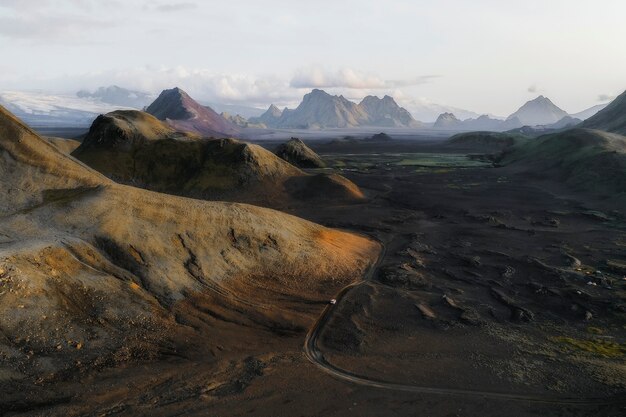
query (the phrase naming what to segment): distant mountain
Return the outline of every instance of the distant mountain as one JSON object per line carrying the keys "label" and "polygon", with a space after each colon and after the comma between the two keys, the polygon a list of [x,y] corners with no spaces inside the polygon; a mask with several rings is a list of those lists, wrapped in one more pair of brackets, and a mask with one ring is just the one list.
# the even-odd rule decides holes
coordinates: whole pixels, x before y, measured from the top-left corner
{"label": "distant mountain", "polygon": [[545,127],[552,129],[562,129],[574,127],[582,122],[582,120],[568,115],[569,116],[564,116],[563,118],[556,122],[552,124],[546,125]]}
{"label": "distant mountain", "polygon": [[547,98],[543,96],[540,96],[535,99],[527,102],[508,118],[509,119],[517,117],[523,125],[535,126],[538,125],[546,125],[554,123],[569,115],[566,112],[555,105]]}
{"label": "distant mountain", "polygon": [[517,117],[515,117],[505,120],[496,119],[486,115],[482,115],[477,118],[471,118],[464,120],[459,120],[454,114],[446,112],[440,115],[433,126],[436,129],[463,131],[474,132],[472,131],[491,132],[501,132],[521,127],[522,124]]}
{"label": "distant mountain", "polygon": [[215,111],[219,113],[227,113],[232,114],[239,115],[247,119],[260,116],[264,111],[263,109],[249,106],[234,104],[227,104],[212,102],[207,103],[203,102],[203,105],[207,106],[211,108]]}
{"label": "distant mountain", "polygon": [[237,136],[240,132],[239,128],[210,108],[201,105],[194,100],[185,92],[179,88],[172,88],[174,89],[164,90],[159,97],[145,110],[160,120],[167,121],[168,124],[177,130],[196,133],[205,136]]}
{"label": "distant mountain", "polygon": [[611,103],[605,103],[603,104],[599,104],[577,113],[571,114],[569,114],[573,117],[584,121],[594,115],[601,110],[608,106]]}
{"label": "distant mountain", "polygon": [[342,96],[334,96],[329,94],[322,90],[315,89],[304,96],[303,100],[297,108],[293,110],[285,110],[278,121],[276,127],[287,128],[299,128],[303,129],[314,128],[318,129],[329,128],[347,128],[356,127],[368,121],[368,114],[356,104],[348,100]]}
{"label": "distant mountain", "polygon": [[227,112],[223,112],[219,115],[227,120],[237,126],[243,128],[266,128],[267,126],[262,123],[256,123],[252,122],[239,114],[233,115]]}
{"label": "distant mountain", "polygon": [[420,125],[407,110],[399,106],[392,97],[386,96],[381,99],[373,96],[366,97],[358,105],[342,96],[331,95],[322,90],[316,89],[305,95],[299,106],[295,109],[286,109],[281,112],[275,106],[271,106],[262,116],[252,120],[262,122],[270,127],[287,128],[315,129],[334,128],[352,128],[362,126],[400,127],[416,127]]}
{"label": "distant mountain", "polygon": [[611,102],[608,106],[583,122],[580,127],[603,130],[604,131],[626,135],[626,91],[625,91]]}
{"label": "distant mountain", "polygon": [[477,131],[496,131],[507,130],[502,126],[506,124],[506,122],[499,119],[494,119],[487,115],[482,115],[476,119],[472,118],[462,121],[461,126],[464,130]]}
{"label": "distant mountain", "polygon": [[557,133],[574,127],[578,125],[582,122],[581,120],[570,116],[566,116],[554,123],[546,125],[530,126],[527,125],[510,130],[506,133],[521,134],[530,137],[536,137],[548,134]]}
{"label": "distant mountain", "polygon": [[434,125],[434,128],[441,129],[446,129],[455,130],[460,128],[462,124],[461,120],[458,119],[454,114],[446,112],[441,114],[437,119]]}
{"label": "distant mountain", "polygon": [[277,125],[279,120],[282,115],[282,111],[272,103],[267,110],[262,114],[258,117],[253,117],[249,119],[250,123],[260,124],[264,124],[266,126],[273,127]]}
{"label": "distant mountain", "polygon": [[359,107],[367,114],[368,118],[367,124],[375,126],[406,127],[418,127],[422,125],[415,120],[407,110],[399,106],[392,97],[386,95],[381,99],[375,96],[367,96],[359,103]]}
{"label": "distant mountain", "polygon": [[143,92],[130,90],[114,85],[106,87],[99,87],[94,93],[84,90],[77,92],[77,97],[82,98],[86,98],[98,100],[104,103],[120,106],[133,108],[137,109],[141,109],[148,105],[154,98],[151,94]]}
{"label": "distant mountain", "polygon": [[403,103],[407,109],[415,119],[425,123],[430,123],[435,122],[439,115],[443,113],[454,113],[461,121],[470,118],[477,118],[481,115],[475,112],[448,105],[439,104],[425,98],[414,98]]}

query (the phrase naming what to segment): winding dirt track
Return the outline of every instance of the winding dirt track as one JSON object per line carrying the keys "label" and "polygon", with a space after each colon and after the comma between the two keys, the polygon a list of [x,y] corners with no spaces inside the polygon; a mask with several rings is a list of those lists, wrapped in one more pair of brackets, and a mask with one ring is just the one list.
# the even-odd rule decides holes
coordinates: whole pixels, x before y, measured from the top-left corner
{"label": "winding dirt track", "polygon": [[307,333],[304,344],[304,349],[307,359],[323,371],[337,378],[364,386],[400,391],[427,394],[470,396],[476,398],[495,399],[539,403],[570,405],[603,405],[626,404],[626,398],[620,397],[596,398],[577,398],[537,395],[518,393],[507,393],[435,387],[409,385],[374,379],[340,368],[326,360],[323,354],[318,347],[318,337],[346,294],[356,287],[372,282],[373,277],[386,253],[386,246],[380,241],[381,251],[377,260],[368,270],[361,281],[356,282],[345,287],[335,296],[336,304],[328,304],[325,308],[316,322]]}

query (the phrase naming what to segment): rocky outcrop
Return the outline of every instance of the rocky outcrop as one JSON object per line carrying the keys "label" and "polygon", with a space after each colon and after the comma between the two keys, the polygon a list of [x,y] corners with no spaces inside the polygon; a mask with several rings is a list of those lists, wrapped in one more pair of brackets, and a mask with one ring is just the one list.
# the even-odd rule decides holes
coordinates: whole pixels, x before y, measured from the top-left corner
{"label": "rocky outcrop", "polygon": [[322,168],[326,166],[318,154],[317,154],[298,138],[291,138],[289,141],[279,146],[275,151],[276,155],[295,166],[302,168]]}

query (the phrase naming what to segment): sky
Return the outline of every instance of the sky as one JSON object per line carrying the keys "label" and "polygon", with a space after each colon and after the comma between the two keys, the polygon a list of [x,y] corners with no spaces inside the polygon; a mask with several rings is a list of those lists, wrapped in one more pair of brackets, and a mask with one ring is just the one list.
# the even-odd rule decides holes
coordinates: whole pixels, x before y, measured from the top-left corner
{"label": "sky", "polygon": [[265,107],[271,103],[293,106],[313,87],[356,100],[370,94],[381,96],[389,94],[408,109],[425,100],[484,113],[506,116],[537,95],[544,95],[571,114],[608,100],[626,89],[626,1],[622,0],[471,0],[388,0],[384,1],[362,0],[232,0],[227,2],[207,0],[0,0],[0,90],[40,90],[65,93],[115,84],[152,93],[178,85],[198,100]]}

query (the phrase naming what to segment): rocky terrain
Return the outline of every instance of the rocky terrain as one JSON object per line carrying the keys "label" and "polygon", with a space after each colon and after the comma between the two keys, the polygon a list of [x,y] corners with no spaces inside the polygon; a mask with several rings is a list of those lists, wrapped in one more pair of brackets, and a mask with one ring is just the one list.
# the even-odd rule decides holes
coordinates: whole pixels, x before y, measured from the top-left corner
{"label": "rocky terrain", "polygon": [[260,294],[297,292],[299,299],[333,293],[333,289],[361,275],[376,255],[379,245],[362,237],[330,229],[276,211],[231,203],[204,202],[164,195],[117,184],[56,149],[0,107],[1,194],[5,197],[0,204],[0,296],[1,300],[0,381],[2,392],[0,411],[27,410],[58,401],[54,384],[99,370],[191,351],[197,348],[212,357],[217,350],[237,350],[242,339],[230,336],[222,329],[226,323],[241,322],[240,326],[282,332],[307,324],[310,318],[297,312],[297,303],[288,305],[275,302],[272,309],[263,308],[268,299]]}

